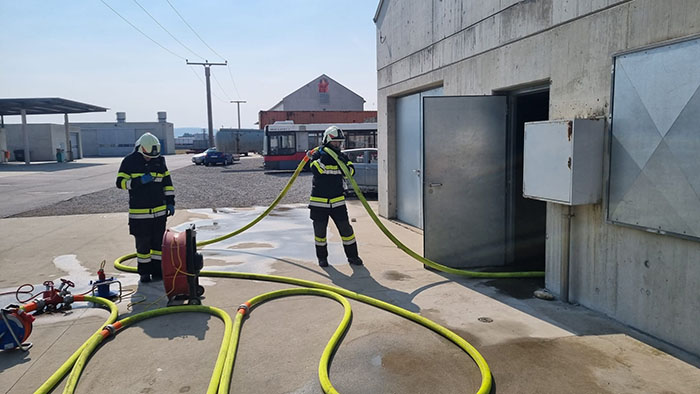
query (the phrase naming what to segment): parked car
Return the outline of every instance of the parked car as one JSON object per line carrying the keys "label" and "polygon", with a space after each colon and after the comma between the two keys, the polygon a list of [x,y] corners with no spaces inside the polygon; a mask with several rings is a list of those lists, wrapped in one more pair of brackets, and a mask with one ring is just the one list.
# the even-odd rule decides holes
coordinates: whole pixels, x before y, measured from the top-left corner
{"label": "parked car", "polygon": [[234,159],[231,154],[223,152],[218,151],[215,147],[208,149],[205,154],[203,161],[204,165],[207,166],[219,164],[226,165],[233,164]]}
{"label": "parked car", "polygon": [[192,158],[192,162],[197,165],[201,165],[204,164],[204,158],[205,158],[208,151],[212,149],[214,150],[217,148],[210,148],[200,153],[195,154]]}
{"label": "parked car", "polygon": [[[354,178],[360,189],[364,193],[376,193],[378,190],[378,150],[375,148],[355,148],[341,151],[348,156],[349,160],[353,163],[355,170]],[[351,185],[346,180],[345,185],[346,193],[354,193]]]}

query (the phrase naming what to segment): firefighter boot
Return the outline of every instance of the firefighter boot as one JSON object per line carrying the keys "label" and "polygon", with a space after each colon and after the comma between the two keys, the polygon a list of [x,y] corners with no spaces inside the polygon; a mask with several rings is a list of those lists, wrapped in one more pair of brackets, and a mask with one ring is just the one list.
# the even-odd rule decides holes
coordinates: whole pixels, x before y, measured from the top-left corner
{"label": "firefighter boot", "polygon": [[140,282],[142,283],[146,283],[151,282],[150,263],[138,263],[137,266],[137,271],[140,276]]}
{"label": "firefighter boot", "polygon": [[318,261],[320,267],[328,267],[329,264],[327,258],[319,258]]}
{"label": "firefighter boot", "polygon": [[151,276],[153,281],[157,281],[162,280],[162,268],[160,262],[160,261],[155,260],[157,261],[152,261],[150,264],[151,272]]}
{"label": "firefighter boot", "polygon": [[348,258],[348,262],[352,265],[363,265],[363,261],[361,260],[359,256],[355,256],[357,257],[350,257]]}

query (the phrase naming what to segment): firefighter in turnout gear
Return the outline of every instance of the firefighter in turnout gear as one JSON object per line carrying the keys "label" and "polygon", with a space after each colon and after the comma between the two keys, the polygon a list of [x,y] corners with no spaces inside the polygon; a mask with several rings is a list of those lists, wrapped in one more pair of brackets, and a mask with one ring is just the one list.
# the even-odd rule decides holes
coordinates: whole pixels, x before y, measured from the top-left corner
{"label": "firefighter in turnout gear", "polygon": [[328,218],[332,218],[340,234],[343,244],[345,253],[349,263],[355,265],[363,265],[362,261],[359,256],[355,235],[349,221],[344,195],[342,170],[336,161],[328,154],[324,152],[324,148],[331,148],[348,168],[351,174],[354,174],[354,167],[345,154],[340,151],[340,147],[345,138],[342,130],[334,125],[325,130],[322,141],[322,145],[312,153],[306,152],[310,157],[310,167],[313,174],[313,185],[309,204],[310,214],[313,224],[316,253],[320,267],[328,267],[327,234]]}
{"label": "firefighter in turnout gear", "polygon": [[136,142],[134,151],[123,159],[117,175],[116,184],[117,188],[129,191],[129,230],[135,239],[137,255],[137,268],[141,282],[148,282],[162,279],[161,263],[163,234],[166,228],[166,217],[174,215],[175,210],[174,189],[170,175],[164,158],[160,155],[161,149],[159,139],[150,133],[145,133]]}

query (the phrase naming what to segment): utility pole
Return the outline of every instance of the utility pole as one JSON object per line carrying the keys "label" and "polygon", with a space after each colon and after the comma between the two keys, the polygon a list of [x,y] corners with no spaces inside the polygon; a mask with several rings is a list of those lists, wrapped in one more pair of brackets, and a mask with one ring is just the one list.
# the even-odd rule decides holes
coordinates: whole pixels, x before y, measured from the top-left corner
{"label": "utility pole", "polygon": [[[246,101],[242,100],[232,100],[231,103],[236,103],[237,105],[237,112],[238,126],[238,130],[236,136],[236,151],[240,151],[240,131],[241,127],[240,120],[240,104],[242,103],[246,103]],[[241,153],[242,152],[237,152],[237,153]]]}
{"label": "utility pole", "polygon": [[214,147],[213,125],[212,114],[211,99],[210,76],[210,66],[214,66],[218,65],[222,66],[226,66],[228,62],[220,63],[211,63],[207,60],[203,63],[193,62],[189,62],[186,58],[186,65],[200,65],[204,66],[205,72],[206,82],[207,104],[208,121],[209,141],[209,147]]}

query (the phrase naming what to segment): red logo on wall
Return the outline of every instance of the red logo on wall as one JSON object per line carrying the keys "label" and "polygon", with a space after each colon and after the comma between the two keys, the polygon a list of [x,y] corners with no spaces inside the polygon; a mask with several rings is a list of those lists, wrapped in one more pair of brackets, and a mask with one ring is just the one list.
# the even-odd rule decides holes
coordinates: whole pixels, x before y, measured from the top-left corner
{"label": "red logo on wall", "polygon": [[318,85],[318,89],[319,93],[327,93],[328,91],[328,87],[329,83],[328,82],[325,78],[321,78]]}

